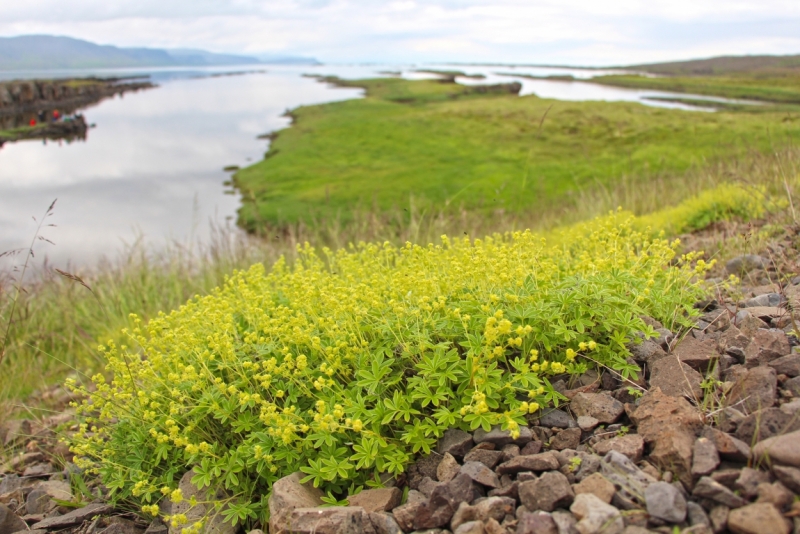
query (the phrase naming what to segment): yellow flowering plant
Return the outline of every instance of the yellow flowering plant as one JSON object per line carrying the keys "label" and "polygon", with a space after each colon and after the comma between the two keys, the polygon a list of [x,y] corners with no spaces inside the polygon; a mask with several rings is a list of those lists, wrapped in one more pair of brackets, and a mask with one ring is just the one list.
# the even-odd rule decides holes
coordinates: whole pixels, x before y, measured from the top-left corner
{"label": "yellow flowering plant", "polygon": [[358,244],[337,252],[300,247],[301,258],[293,267],[279,260],[268,273],[261,263],[232,275],[222,287],[146,324],[134,316],[129,347],[110,344],[101,348],[108,361],[108,377],[96,375],[93,388],[73,386],[87,396],[79,410],[86,420],[71,444],[81,466],[99,474],[115,500],[134,501],[145,513],[156,514],[159,499],[183,500],[176,481],[193,468],[193,484],[201,489],[225,489],[230,498],[225,516],[233,523],[267,519],[267,495],[277,478],[299,471],[334,500],[365,485],[380,485],[380,475],[399,475],[418,453],[428,453],[447,428],[471,430],[499,425],[513,434],[542,407],[562,400],[550,383],[554,375],[579,374],[598,364],[627,377],[636,375],[627,347],[637,334],[657,335],[639,316],[650,315],[673,327],[687,322],[702,291],[697,275],[709,266],[690,256],[675,258],[677,245],[634,229],[631,219],[613,213],[561,236],[560,245],[550,246],[531,232],[517,232],[480,239],[442,237],[441,246]]}

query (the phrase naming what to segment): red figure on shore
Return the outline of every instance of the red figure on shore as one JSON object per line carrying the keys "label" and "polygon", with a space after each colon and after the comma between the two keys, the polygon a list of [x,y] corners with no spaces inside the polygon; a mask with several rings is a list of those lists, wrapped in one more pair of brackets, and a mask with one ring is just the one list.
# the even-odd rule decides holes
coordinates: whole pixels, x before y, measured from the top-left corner
{"label": "red figure on shore", "polygon": [[30,126],[32,127],[36,125],[36,121],[35,119],[31,119],[29,123]]}

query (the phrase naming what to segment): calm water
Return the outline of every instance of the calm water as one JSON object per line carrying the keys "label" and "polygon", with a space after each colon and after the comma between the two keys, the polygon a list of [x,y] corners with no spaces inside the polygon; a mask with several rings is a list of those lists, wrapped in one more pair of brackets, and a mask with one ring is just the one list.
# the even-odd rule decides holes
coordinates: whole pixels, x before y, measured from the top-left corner
{"label": "calm water", "polygon": [[[59,198],[51,222],[58,226],[44,232],[56,245],[38,244],[38,256],[58,266],[92,266],[103,256],[114,257],[123,246],[140,237],[155,246],[169,240],[206,239],[212,222],[218,225],[234,222],[240,200],[223,183],[230,177],[222,168],[228,165],[244,166],[261,159],[269,144],[256,136],[288,126],[284,111],[301,105],[361,97],[361,90],[334,88],[300,75],[304,73],[333,74],[348,78],[375,76],[382,71],[400,71],[408,78],[424,78],[432,75],[414,72],[413,67],[381,66],[256,66],[238,68],[249,73],[235,76],[208,76],[223,69],[160,69],[144,71],[118,70],[71,72],[63,75],[113,75],[149,74],[160,87],[107,100],[84,111],[87,121],[95,125],[85,142],[61,143],[33,141],[6,144],[0,151],[0,251],[27,246],[36,228],[31,216],[39,216],[54,198]],[[468,67],[453,65],[439,65],[425,68],[453,69],[488,76],[485,80],[460,79],[462,83],[495,83],[516,80],[523,84],[522,93],[569,100],[623,100],[667,107],[686,107],[681,105],[645,100],[649,96],[671,96],[667,93],[610,88],[578,81],[566,82],[520,78],[496,73],[541,75],[568,74],[585,79],[600,72],[526,67]],[[0,73],[0,78],[37,77],[43,73]]]}

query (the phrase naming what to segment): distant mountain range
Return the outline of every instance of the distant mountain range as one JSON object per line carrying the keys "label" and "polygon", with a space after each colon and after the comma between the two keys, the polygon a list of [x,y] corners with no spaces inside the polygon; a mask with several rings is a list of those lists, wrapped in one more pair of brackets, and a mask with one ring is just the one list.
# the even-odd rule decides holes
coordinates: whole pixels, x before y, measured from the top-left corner
{"label": "distant mountain range", "polygon": [[68,37],[44,35],[27,35],[14,37],[0,37],[0,70],[27,70],[50,69],[190,66],[235,65],[264,63],[301,64],[315,64],[319,62],[312,58],[282,56],[268,56],[258,57],[215,53],[193,49],[120,48],[115,46],[98,44]]}

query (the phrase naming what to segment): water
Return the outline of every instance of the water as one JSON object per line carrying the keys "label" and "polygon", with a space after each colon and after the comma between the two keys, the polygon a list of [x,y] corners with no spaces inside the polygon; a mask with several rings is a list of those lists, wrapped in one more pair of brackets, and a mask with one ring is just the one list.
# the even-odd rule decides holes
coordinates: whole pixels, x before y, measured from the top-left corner
{"label": "water", "polygon": [[[361,89],[331,87],[301,74],[332,74],[351,79],[376,76],[385,71],[400,71],[402,76],[416,79],[436,76],[415,71],[415,66],[348,65],[330,66],[255,66],[232,68],[174,68],[141,70],[123,69],[54,73],[0,73],[0,79],[90,75],[113,76],[149,75],[160,87],[107,100],[84,111],[87,122],[96,124],[84,142],[61,143],[34,141],[7,143],[0,151],[0,252],[28,245],[37,225],[30,217],[42,213],[54,198],[59,199],[50,221],[58,226],[43,232],[56,246],[39,242],[37,259],[46,258],[58,268],[92,266],[103,256],[112,257],[126,244],[140,238],[156,245],[170,239],[182,241],[207,238],[211,221],[217,225],[233,224],[240,201],[223,183],[230,177],[222,168],[229,165],[244,166],[261,159],[269,144],[256,136],[289,126],[284,111],[298,106],[361,97]],[[637,101],[649,105],[695,109],[676,103],[646,100],[653,96],[684,96],[656,91],[643,91],[601,86],[580,81],[534,80],[513,75],[571,75],[578,79],[605,73],[594,70],[524,67],[437,65],[425,68],[461,70],[469,74],[484,74],[486,79],[457,78],[460,83],[497,83],[515,80],[523,85],[522,93],[567,100]],[[234,70],[248,73],[232,76],[210,76]]]}

